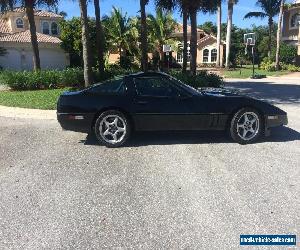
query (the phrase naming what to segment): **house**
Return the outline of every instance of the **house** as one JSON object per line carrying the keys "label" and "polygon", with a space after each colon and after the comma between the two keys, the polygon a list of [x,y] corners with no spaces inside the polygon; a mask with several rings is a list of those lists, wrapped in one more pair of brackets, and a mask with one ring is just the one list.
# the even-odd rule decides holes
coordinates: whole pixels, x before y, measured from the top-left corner
{"label": "house", "polygon": [[290,5],[285,9],[283,19],[282,36],[281,40],[286,43],[294,46],[297,47],[298,53],[298,55],[296,61],[297,64],[300,65],[300,33],[299,31],[300,25],[299,26],[300,21],[300,0],[296,0],[293,4]]}
{"label": "house", "polygon": [[[197,29],[197,49],[198,47],[197,56],[197,65],[203,67],[208,66],[212,66],[216,63],[217,59],[217,39],[215,36],[205,33],[202,29]],[[175,55],[175,59],[177,63],[182,64],[183,62],[183,54],[182,50],[183,48],[183,24],[177,24],[173,37],[177,38],[179,42],[178,43],[178,51]],[[188,45],[187,49],[188,57],[188,63],[190,60],[190,50],[191,30],[191,26],[188,26]],[[223,57],[225,49],[224,48],[225,42],[222,41],[220,48],[220,57],[221,63],[223,66]]]}
{"label": "house", "polygon": [[[5,48],[7,52],[6,55],[0,57],[0,66],[5,69],[18,70],[29,70],[33,69],[33,54],[31,42],[31,37],[29,29],[29,23],[24,8],[17,8],[10,11],[0,14],[0,47]],[[60,46],[61,42],[59,38],[59,23],[64,17],[49,11],[39,10],[34,11],[37,34],[41,64],[41,69],[65,69],[69,64],[69,57]]]}
{"label": "house", "polygon": [[[197,57],[197,65],[200,67],[210,67],[215,65],[217,58],[217,39],[215,36],[205,33],[202,29],[197,29],[198,50]],[[177,64],[182,65],[183,61],[183,25],[178,23],[175,27],[174,34],[173,32],[172,37],[178,40],[176,50],[171,52],[173,66],[175,62]],[[119,60],[119,54],[115,51],[116,52],[111,51],[109,55],[109,60],[108,58],[109,63],[117,63]],[[191,57],[190,50],[191,30],[191,26],[188,26],[188,45],[187,49],[188,59],[189,64]],[[224,61],[223,57],[225,49],[224,48],[225,42],[221,41],[220,54],[221,63],[223,66],[223,61]],[[164,60],[164,64],[167,65],[167,58],[165,55]],[[148,55],[149,59],[152,59],[153,56],[150,52]]]}

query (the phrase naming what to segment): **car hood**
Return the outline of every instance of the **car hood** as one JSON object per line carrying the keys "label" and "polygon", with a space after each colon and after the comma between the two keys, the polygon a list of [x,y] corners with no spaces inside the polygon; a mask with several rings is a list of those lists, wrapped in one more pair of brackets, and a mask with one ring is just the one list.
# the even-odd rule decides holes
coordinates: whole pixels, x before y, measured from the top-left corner
{"label": "car hood", "polygon": [[222,104],[226,105],[226,104],[233,107],[244,106],[248,106],[256,108],[260,110],[266,114],[279,114],[284,115],[287,113],[274,105],[263,100],[261,100],[242,94],[240,94],[238,90],[231,89],[217,88],[202,88],[198,90],[201,91],[203,95],[210,97],[216,98],[220,98],[225,102]]}

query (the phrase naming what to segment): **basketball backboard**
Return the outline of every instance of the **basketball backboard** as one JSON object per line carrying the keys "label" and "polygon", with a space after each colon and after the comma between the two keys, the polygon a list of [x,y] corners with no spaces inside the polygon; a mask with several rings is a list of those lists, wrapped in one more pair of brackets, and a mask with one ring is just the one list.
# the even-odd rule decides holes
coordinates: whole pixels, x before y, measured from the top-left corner
{"label": "basketball backboard", "polygon": [[256,34],[254,33],[248,33],[244,34],[244,44],[247,46],[255,46],[256,42]]}

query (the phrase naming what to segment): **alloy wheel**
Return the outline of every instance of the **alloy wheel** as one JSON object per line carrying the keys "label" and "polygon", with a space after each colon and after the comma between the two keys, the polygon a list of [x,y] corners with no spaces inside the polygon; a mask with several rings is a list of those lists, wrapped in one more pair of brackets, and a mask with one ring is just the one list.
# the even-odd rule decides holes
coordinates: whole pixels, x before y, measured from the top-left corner
{"label": "alloy wheel", "polygon": [[253,112],[245,112],[239,119],[237,123],[237,132],[240,138],[246,141],[248,141],[252,139],[258,134],[259,130],[259,118],[257,114]]}
{"label": "alloy wheel", "polygon": [[100,123],[99,130],[100,134],[104,141],[105,141],[110,144],[116,144],[122,141],[126,135],[127,132],[126,127],[126,123],[123,118],[117,115],[107,115],[102,119]]}

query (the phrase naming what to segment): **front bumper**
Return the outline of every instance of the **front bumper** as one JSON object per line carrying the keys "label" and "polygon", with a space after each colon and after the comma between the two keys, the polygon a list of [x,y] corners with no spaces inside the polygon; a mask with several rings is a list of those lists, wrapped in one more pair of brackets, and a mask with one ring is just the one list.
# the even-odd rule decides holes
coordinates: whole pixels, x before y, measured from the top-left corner
{"label": "front bumper", "polygon": [[270,135],[270,128],[278,127],[280,126],[287,125],[288,123],[288,118],[286,114],[284,115],[266,115],[265,118],[265,135],[268,136]]}
{"label": "front bumper", "polygon": [[76,132],[88,133],[91,132],[92,125],[94,117],[94,114],[81,114],[65,113],[61,113],[57,112],[57,119],[61,126],[64,130],[68,130]]}

